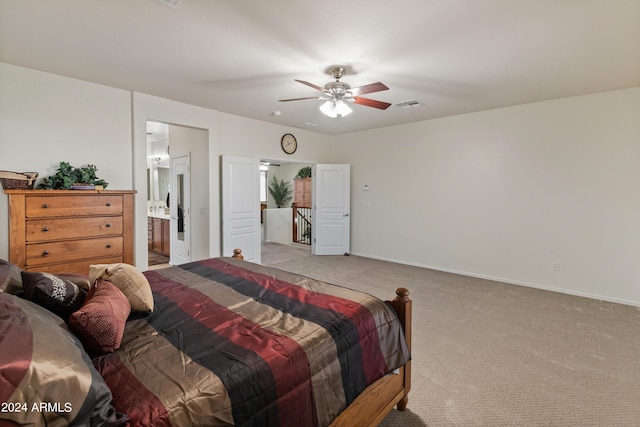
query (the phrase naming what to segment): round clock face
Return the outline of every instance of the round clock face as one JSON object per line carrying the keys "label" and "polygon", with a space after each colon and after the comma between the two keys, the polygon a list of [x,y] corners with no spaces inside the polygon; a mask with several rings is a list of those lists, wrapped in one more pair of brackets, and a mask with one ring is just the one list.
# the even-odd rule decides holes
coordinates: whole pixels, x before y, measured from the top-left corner
{"label": "round clock face", "polygon": [[296,151],[297,147],[297,141],[294,135],[287,133],[282,136],[281,141],[281,146],[284,152],[288,154],[292,154]]}

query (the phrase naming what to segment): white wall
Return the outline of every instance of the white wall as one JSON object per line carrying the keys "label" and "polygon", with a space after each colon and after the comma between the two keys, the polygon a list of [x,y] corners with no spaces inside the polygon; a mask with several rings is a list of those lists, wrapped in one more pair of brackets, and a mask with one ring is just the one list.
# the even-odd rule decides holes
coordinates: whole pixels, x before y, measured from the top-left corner
{"label": "white wall", "polygon": [[276,208],[274,209],[264,209],[264,226],[265,232],[264,241],[286,244],[292,244],[292,208]]}
{"label": "white wall", "polygon": [[[138,192],[136,199],[136,206],[146,206],[146,121],[150,120],[208,130],[209,151],[208,155],[209,173],[208,180],[209,202],[209,257],[221,256],[220,156],[224,154],[266,159],[294,161],[299,158],[309,162],[324,161],[328,158],[324,151],[333,154],[334,150],[325,150],[326,145],[318,143],[325,140],[326,136],[223,113],[208,109],[139,93],[133,93],[134,176],[135,188]],[[136,210],[136,267],[145,270],[148,264],[146,221],[146,212]],[[295,133],[299,142],[299,149],[292,157],[283,153],[280,146],[280,137],[287,132]],[[192,174],[192,188],[195,179]]]}
{"label": "white wall", "polygon": [[[301,129],[292,128],[240,117],[220,112],[218,130],[219,154],[225,154],[251,157],[266,160],[305,163],[318,163],[335,161],[335,154],[331,137]],[[292,133],[296,136],[298,143],[298,149],[294,154],[288,155],[283,152],[280,145],[281,136],[285,133]]]}
{"label": "white wall", "polygon": [[[328,137],[310,132],[239,117],[204,108],[139,93],[131,92],[16,66],[0,62],[0,170],[25,171],[37,171],[43,176],[54,172],[60,161],[69,161],[72,165],[95,164],[98,168],[98,175],[110,183],[109,189],[137,190],[135,202],[135,265],[144,271],[148,265],[147,241],[146,158],[146,121],[150,120],[202,129],[208,131],[209,197],[209,257],[219,256],[221,248],[220,227],[220,173],[219,160],[221,153],[279,160],[314,162],[326,162],[334,152],[321,143]],[[0,258],[8,259],[8,218],[7,196],[0,192]],[[299,150],[292,156],[285,155],[280,148],[280,137],[287,132],[295,133],[299,141]]]}
{"label": "white wall", "polygon": [[[133,188],[132,172],[131,97],[129,92],[117,89],[6,64],[0,62],[0,170],[38,172],[43,177],[54,173],[61,161],[67,161],[73,166],[95,164],[98,170],[97,175],[109,183],[108,189],[129,190]],[[7,196],[0,192],[0,258],[8,259],[8,215]]]}
{"label": "white wall", "polygon": [[[135,262],[138,269],[146,270],[148,266],[147,225],[147,211],[137,207],[146,207],[146,180],[147,148],[146,121],[149,120],[201,129],[207,132],[208,150],[207,158],[203,161],[208,162],[210,172],[207,181],[201,183],[209,189],[209,219],[211,225],[219,224],[220,218],[219,209],[218,164],[216,158],[216,140],[217,112],[212,110],[152,96],[133,92],[133,114],[132,121],[134,145],[134,156],[133,160],[134,174],[134,187],[138,192],[136,196],[135,231]],[[219,256],[219,230],[214,226],[210,226],[208,232],[209,244],[209,257]],[[195,179],[192,175],[192,186]]]}
{"label": "white wall", "polygon": [[[136,189],[136,267],[147,269],[146,203],[146,119],[208,130],[209,166],[210,257],[220,255],[220,154],[226,154],[303,163],[350,163],[352,167],[352,253],[633,304],[640,306],[640,264],[636,261],[640,246],[640,89],[636,88],[512,107],[333,137],[244,118],[186,104],[0,63],[0,170],[53,172],[60,161],[97,164],[99,176],[109,181],[111,189]],[[0,258],[8,258],[7,196],[0,193]],[[291,157],[280,150],[280,137],[288,131],[297,135],[299,149]],[[560,271],[551,270],[554,261],[560,262]],[[370,184],[370,192],[361,191],[363,184]]]}
{"label": "white wall", "polygon": [[[337,138],[342,163],[352,163],[352,252],[356,254],[577,294],[640,305],[640,160],[640,88],[635,88],[518,106],[345,135]],[[560,262],[560,271],[552,270],[553,262]],[[369,184],[371,191],[362,191],[363,184]]]}

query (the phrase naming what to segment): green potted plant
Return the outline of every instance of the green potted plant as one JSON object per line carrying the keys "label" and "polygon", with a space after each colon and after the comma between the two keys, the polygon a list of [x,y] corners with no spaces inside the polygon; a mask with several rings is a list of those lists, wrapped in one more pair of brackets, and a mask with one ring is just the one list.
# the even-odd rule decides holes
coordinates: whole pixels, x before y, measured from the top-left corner
{"label": "green potted plant", "polygon": [[300,169],[294,179],[299,179],[309,177],[311,177],[312,170],[311,166],[307,166]]}
{"label": "green potted plant", "polygon": [[101,186],[105,189],[109,184],[102,179],[98,178],[96,174],[97,168],[95,165],[89,164],[83,167],[75,168],[68,163],[63,161],[60,165],[55,174],[44,178],[37,188],[42,189],[72,189],[73,186]]}
{"label": "green potted plant", "polygon": [[271,182],[269,185],[269,191],[274,200],[276,204],[277,208],[281,208],[286,204],[292,199],[292,191],[289,185],[289,183],[282,180],[281,179],[279,183],[274,175]]}

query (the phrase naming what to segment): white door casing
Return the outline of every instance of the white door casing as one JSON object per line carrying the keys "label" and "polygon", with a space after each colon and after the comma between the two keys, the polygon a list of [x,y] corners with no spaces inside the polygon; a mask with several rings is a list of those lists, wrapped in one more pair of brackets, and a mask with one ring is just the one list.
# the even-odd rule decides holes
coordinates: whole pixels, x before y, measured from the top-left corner
{"label": "white door casing", "polygon": [[312,177],[312,255],[344,255],[350,253],[350,164],[316,164],[313,168]]}
{"label": "white door casing", "polygon": [[222,155],[222,197],[223,213],[222,217],[223,239],[222,256],[231,256],[236,248],[241,249],[245,260],[256,263],[261,263],[260,195],[259,160],[255,158]]}

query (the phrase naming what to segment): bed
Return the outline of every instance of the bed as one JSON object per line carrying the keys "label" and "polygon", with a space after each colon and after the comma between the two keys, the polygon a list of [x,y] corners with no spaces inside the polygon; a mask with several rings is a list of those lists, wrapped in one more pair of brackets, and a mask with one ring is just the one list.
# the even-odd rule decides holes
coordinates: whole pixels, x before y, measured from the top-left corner
{"label": "bed", "polygon": [[[86,292],[82,306],[64,312],[37,301],[29,273],[19,272],[25,280],[23,298],[0,292],[0,349],[16,341],[24,343],[10,353],[0,352],[0,412],[0,427],[7,425],[206,426],[226,425],[287,426],[360,426],[377,424],[395,407],[405,410],[410,388],[411,302],[406,289],[399,287],[393,300],[385,303],[369,295],[302,276],[243,261],[239,250],[233,258],[214,258],[139,274],[130,266],[114,272],[113,266],[93,266],[87,284],[79,278],[53,276],[67,286],[67,297],[76,289]],[[107,339],[97,339],[94,329],[105,322]],[[5,283],[18,280],[14,266]],[[102,310],[103,318],[94,316]]]}

